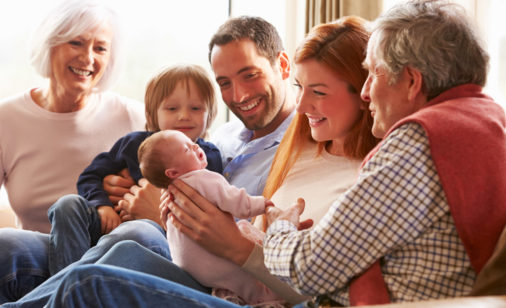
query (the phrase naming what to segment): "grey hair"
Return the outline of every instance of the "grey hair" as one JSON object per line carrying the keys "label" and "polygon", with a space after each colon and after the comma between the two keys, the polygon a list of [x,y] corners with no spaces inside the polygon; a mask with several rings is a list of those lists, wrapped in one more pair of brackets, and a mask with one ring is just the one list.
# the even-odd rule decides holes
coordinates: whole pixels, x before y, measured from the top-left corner
{"label": "grey hair", "polygon": [[433,98],[446,90],[459,85],[470,83],[485,86],[489,61],[489,56],[484,48],[462,6],[448,1],[428,0],[413,0],[397,4],[377,19],[373,25],[373,35],[377,44],[373,52],[377,61],[377,65],[385,69],[389,74],[391,83],[395,81],[405,66],[409,66],[419,70],[423,77],[423,89],[429,99]]}
{"label": "grey hair", "polygon": [[112,27],[113,35],[110,50],[110,58],[105,72],[101,79],[97,84],[95,90],[100,91],[104,91],[110,88],[118,78],[122,62],[122,47],[123,40],[119,18],[113,10],[102,3],[98,1],[88,0],[66,0],[48,14],[33,34],[30,51],[30,62],[34,68],[42,77],[48,78],[52,75],[51,60],[51,52],[54,47],[60,45],[69,41],[85,32],[107,23]]}

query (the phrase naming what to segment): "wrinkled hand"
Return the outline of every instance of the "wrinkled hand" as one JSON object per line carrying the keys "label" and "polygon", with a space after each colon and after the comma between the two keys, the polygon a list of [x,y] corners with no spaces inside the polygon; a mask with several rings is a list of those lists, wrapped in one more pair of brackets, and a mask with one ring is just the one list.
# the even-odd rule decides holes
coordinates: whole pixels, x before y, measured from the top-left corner
{"label": "wrinkled hand", "polygon": [[265,207],[266,211],[269,207],[273,207],[275,206],[273,202],[270,200],[266,200],[265,203]]}
{"label": "wrinkled hand", "polygon": [[305,200],[302,198],[298,198],[296,204],[290,207],[285,210],[281,210],[280,208],[274,207],[270,207],[266,208],[266,214],[268,226],[269,225],[278,220],[287,220],[296,226],[298,230],[307,229],[313,225],[313,221],[310,219],[300,222],[300,216],[303,212],[305,207]]}
{"label": "wrinkled hand", "polygon": [[105,205],[103,206],[98,206],[97,208],[97,212],[99,213],[101,224],[101,230],[102,234],[107,234],[109,233],[117,227],[121,222],[121,220],[119,216],[111,206]]}
{"label": "wrinkled hand", "polygon": [[203,197],[195,190],[180,180],[175,180],[173,184],[169,185],[168,192],[162,200],[161,208],[167,206],[170,211],[168,215],[168,222],[175,226],[179,231],[195,241],[211,253],[229,260],[241,266],[246,261],[254,246],[254,243],[243,237],[236,224],[234,219],[230,213],[223,212],[213,204]]}
{"label": "wrinkled hand", "polygon": [[136,219],[149,219],[154,221],[161,225],[162,224],[159,213],[159,207],[161,192],[161,190],[153,185],[143,178],[139,180],[139,185],[135,185],[131,186],[129,192],[124,195],[122,201],[120,201],[115,209],[119,214],[122,221],[126,221]]}
{"label": "wrinkled hand", "polygon": [[127,169],[124,169],[117,174],[111,175],[106,176],[103,181],[103,189],[107,192],[109,196],[109,200],[114,204],[112,205],[117,205],[121,199],[122,200],[124,195],[130,191],[131,186],[135,185],[135,182],[130,175]]}

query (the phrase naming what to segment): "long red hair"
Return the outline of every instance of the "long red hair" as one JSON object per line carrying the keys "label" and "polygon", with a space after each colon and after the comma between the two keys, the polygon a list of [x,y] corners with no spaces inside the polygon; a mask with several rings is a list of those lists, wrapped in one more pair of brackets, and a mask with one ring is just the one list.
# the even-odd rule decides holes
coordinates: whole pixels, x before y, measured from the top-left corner
{"label": "long red hair", "polygon": [[[360,17],[349,16],[341,18],[334,22],[315,26],[306,36],[304,40],[297,49],[294,58],[294,63],[299,63],[305,60],[313,59],[325,65],[337,74],[341,78],[349,82],[349,92],[360,93],[368,73],[362,66],[365,56],[367,44],[370,35],[365,27],[366,21]],[[286,131],[275,155],[263,194],[267,198],[271,198],[275,191],[280,187],[289,171],[297,159],[304,145],[309,142],[318,144],[316,155],[320,155],[329,141],[317,142],[312,139],[307,116],[297,113]],[[361,159],[380,141],[371,134],[373,120],[368,109],[368,103],[362,101],[364,108],[359,118],[350,131],[344,142],[344,152],[347,157]]]}

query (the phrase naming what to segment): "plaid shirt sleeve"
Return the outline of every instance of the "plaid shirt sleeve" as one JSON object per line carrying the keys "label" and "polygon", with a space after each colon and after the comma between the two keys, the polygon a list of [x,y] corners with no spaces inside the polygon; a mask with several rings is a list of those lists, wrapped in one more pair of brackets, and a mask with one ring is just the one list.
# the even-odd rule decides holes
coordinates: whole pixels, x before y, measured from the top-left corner
{"label": "plaid shirt sleeve", "polygon": [[[413,270],[413,264],[430,272],[437,267],[442,271],[448,270],[447,264],[454,264],[451,258],[462,259],[462,267],[470,266],[456,232],[446,199],[430,153],[427,135],[419,124],[408,123],[398,128],[387,137],[378,151],[363,168],[355,185],[334,202],[326,214],[318,224],[309,230],[297,231],[294,225],[285,220],[276,221],[268,229],[264,242],[265,264],[271,272],[304,294],[312,295],[329,294],[340,302],[347,302],[347,291],[350,280],[365,270],[380,258],[387,259],[387,268],[382,264],[383,272],[391,273],[400,275],[419,270]],[[427,291],[422,287],[414,297],[431,297],[435,294],[421,294]],[[431,285],[436,293],[440,287]]]}

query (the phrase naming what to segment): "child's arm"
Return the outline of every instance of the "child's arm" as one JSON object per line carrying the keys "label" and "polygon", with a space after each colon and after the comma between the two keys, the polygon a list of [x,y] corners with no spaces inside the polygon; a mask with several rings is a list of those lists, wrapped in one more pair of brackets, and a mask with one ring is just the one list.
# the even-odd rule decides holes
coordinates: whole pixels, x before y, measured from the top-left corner
{"label": "child's arm", "polygon": [[79,194],[89,201],[90,206],[95,207],[103,205],[113,205],[103,187],[103,180],[105,176],[112,174],[117,174],[127,167],[135,182],[141,177],[137,155],[137,150],[140,144],[151,133],[145,132],[133,132],[119,139],[114,145],[109,152],[104,152],[98,155],[86,169],[81,174],[77,183],[77,189]]}
{"label": "child's arm", "polygon": [[199,138],[196,143],[200,146],[206,155],[206,156],[208,163],[206,169],[212,171],[222,174],[223,172],[222,159],[220,151],[213,143],[202,140],[204,139]]}
{"label": "child's arm", "polygon": [[226,179],[222,175],[206,170],[200,170],[196,175],[189,178],[181,177],[181,179],[197,190],[210,201],[222,210],[230,213],[237,218],[248,218],[265,213],[266,205],[265,197],[259,196],[251,196],[246,193],[245,189],[240,189],[228,183]]}
{"label": "child's arm", "polygon": [[123,199],[125,194],[130,192],[130,188],[137,183],[130,176],[129,170],[125,168],[116,174],[111,174],[104,177],[103,182],[103,188],[106,192],[110,201],[113,205],[117,205]]}
{"label": "child's arm", "polygon": [[225,180],[226,186],[225,184],[216,188],[217,191],[220,196],[220,200],[217,204],[220,209],[231,213],[234,217],[241,218],[250,218],[265,213],[267,208],[274,205],[271,201],[266,199],[262,196],[252,196],[248,194],[244,188],[238,188],[230,184]]}
{"label": "child's arm", "polygon": [[107,234],[109,233],[117,227],[121,222],[121,220],[119,216],[114,210],[111,206],[105,205],[103,206],[98,206],[97,209],[98,213],[100,217],[101,225],[101,230],[102,234]]}

